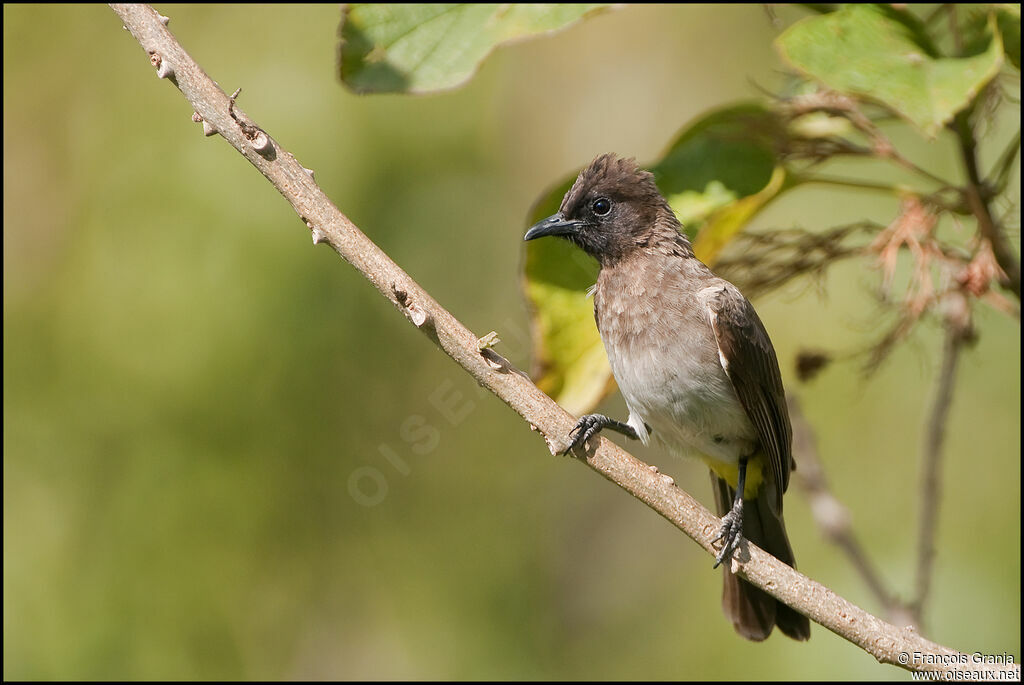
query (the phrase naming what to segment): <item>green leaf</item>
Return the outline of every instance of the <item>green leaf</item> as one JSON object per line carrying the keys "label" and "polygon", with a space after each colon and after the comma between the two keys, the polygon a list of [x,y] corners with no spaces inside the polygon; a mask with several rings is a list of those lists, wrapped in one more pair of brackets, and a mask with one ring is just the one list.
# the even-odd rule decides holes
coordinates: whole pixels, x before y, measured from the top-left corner
{"label": "green leaf", "polygon": [[[699,256],[708,264],[763,206],[796,183],[778,161],[777,146],[787,139],[784,124],[773,112],[758,104],[743,104],[708,113],[685,128],[651,169],[660,188],[692,239]],[[551,238],[527,242],[523,286],[531,307],[534,347],[534,378],[539,386],[567,410],[578,415],[591,410],[615,385],[593,316],[593,304],[586,292],[596,281],[598,264],[566,241]],[[562,198],[575,180],[576,172],[541,196],[527,222],[531,224],[557,211]]]}
{"label": "green leaf", "polygon": [[658,185],[694,243],[695,253],[703,261],[711,265],[721,249],[766,204],[783,190],[786,173],[778,164],[779,149],[788,137],[784,123],[775,113],[759,104],[750,103],[737,105],[711,112],[683,130],[652,170]]}
{"label": "green leaf", "polygon": [[[716,260],[721,251],[765,205],[780,194],[787,187],[787,172],[781,165],[775,167],[769,182],[762,190],[754,194],[735,201],[713,213],[698,234],[693,244],[695,254],[704,262],[710,264]],[[790,177],[789,188],[796,182]]]}
{"label": "green leaf", "polygon": [[1007,60],[1019,71],[1020,67],[1020,47],[1021,43],[1020,30],[1020,6],[1011,4],[989,5],[978,5],[963,6],[961,10],[966,16],[962,29],[965,54],[973,55],[982,52],[989,44],[991,36],[990,14],[994,14],[996,26],[1000,35]]}
{"label": "green leaf", "polygon": [[996,21],[1000,32],[1005,54],[1015,68],[1020,71],[1021,43],[1021,21],[1019,5],[1006,4],[998,6],[998,10],[996,14]]}
{"label": "green leaf", "polygon": [[998,5],[995,14],[995,23],[999,30],[999,34],[1002,40],[1002,47],[1013,66],[1017,68],[1017,72],[1021,71],[1021,5],[1005,4],[1007,5]]}
{"label": "green leaf", "polygon": [[469,79],[486,56],[498,45],[540,33],[553,32],[606,8],[606,4],[351,4],[343,12],[340,30],[339,71],[343,83],[358,93],[385,92],[424,93],[453,88]]}
{"label": "green leaf", "polygon": [[800,71],[836,91],[872,99],[900,114],[932,137],[958,112],[968,106],[980,90],[998,73],[1003,61],[1003,44],[994,19],[990,19],[987,46],[981,53],[959,58],[939,57],[920,26],[910,14],[882,6],[852,4],[826,15],[805,18],[793,25],[776,40],[776,46],[783,58]]}

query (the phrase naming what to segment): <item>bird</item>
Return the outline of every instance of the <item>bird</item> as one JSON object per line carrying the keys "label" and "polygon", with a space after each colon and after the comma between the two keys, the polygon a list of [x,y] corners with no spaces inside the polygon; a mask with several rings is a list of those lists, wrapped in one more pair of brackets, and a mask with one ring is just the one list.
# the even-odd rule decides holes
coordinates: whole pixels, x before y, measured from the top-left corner
{"label": "bird", "polygon": [[[783,497],[793,468],[792,433],[778,360],[766,328],[750,303],[733,284],[717,276],[698,259],[673,210],[656,185],[653,174],[639,167],[635,160],[609,153],[600,155],[582,171],[563,199],[558,212],[534,224],[523,237],[528,241],[552,235],[567,240],[597,260],[600,269],[593,292],[595,319],[612,371],[630,413],[625,423],[597,413],[581,416],[569,435],[567,453],[584,445],[604,428],[648,444],[652,439],[678,456],[699,458],[709,466],[717,511],[723,522],[716,541],[723,541],[714,566],[729,560],[745,538],[795,568],[795,559],[783,521]],[[796,641],[810,638],[809,619],[734,574],[725,563],[722,608],[739,635],[758,642],[767,638],[775,627]]]}

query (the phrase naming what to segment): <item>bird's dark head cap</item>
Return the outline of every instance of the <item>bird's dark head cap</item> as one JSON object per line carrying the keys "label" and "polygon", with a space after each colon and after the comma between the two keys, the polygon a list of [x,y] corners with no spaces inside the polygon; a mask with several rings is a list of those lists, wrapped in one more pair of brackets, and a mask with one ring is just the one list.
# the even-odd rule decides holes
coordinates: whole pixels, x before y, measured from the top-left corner
{"label": "bird's dark head cap", "polygon": [[653,174],[640,168],[635,159],[619,157],[613,153],[606,153],[599,156],[587,167],[582,170],[574,184],[564,197],[559,210],[567,217],[579,213],[588,200],[600,196],[605,196],[614,201],[646,202],[655,205],[664,203],[655,183]]}
{"label": "bird's dark head cap", "polygon": [[679,236],[679,225],[674,214],[655,184],[653,174],[640,168],[634,159],[621,158],[611,152],[599,156],[580,173],[576,181],[563,199],[558,213],[536,224],[526,235],[527,240],[549,235],[555,235],[568,239],[605,264],[619,260],[663,234],[673,240]]}

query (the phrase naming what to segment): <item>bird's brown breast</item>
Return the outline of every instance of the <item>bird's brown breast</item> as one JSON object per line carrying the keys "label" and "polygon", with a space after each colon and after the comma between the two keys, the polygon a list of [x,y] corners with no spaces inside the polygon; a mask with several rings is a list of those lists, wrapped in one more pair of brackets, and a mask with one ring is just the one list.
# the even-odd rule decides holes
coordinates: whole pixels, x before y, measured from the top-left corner
{"label": "bird's brown breast", "polygon": [[753,428],[720,361],[718,347],[708,318],[706,298],[701,294],[717,284],[725,284],[696,259],[650,250],[601,270],[595,292],[595,316],[613,373],[632,414],[653,428],[655,434],[675,452],[699,454],[733,464],[754,437]]}

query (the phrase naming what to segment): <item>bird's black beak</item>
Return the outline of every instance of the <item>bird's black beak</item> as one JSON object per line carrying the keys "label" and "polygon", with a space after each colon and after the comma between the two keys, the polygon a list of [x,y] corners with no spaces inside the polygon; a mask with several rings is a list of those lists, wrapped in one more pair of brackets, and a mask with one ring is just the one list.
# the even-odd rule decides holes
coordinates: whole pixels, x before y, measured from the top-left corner
{"label": "bird's black beak", "polygon": [[529,241],[538,238],[548,236],[566,236],[575,233],[582,225],[581,221],[566,219],[560,212],[540,221],[530,228],[524,237],[524,241]]}

